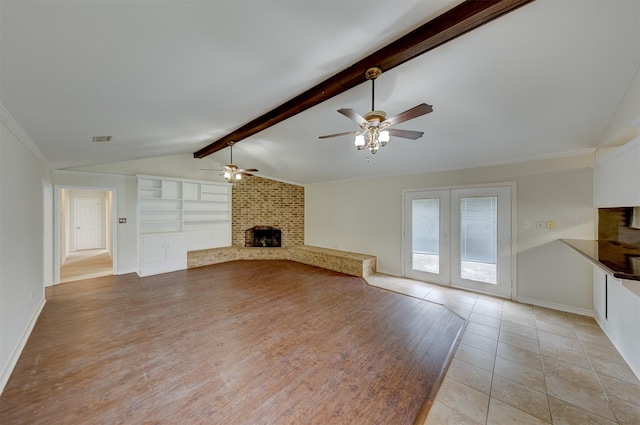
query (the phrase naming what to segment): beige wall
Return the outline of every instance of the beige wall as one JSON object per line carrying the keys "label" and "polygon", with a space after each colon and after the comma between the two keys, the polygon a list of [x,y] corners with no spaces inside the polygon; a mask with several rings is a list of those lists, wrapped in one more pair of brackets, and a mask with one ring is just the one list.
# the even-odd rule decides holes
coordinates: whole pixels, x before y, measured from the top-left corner
{"label": "beige wall", "polygon": [[0,104],[1,123],[0,128],[0,336],[0,393],[4,387],[44,303],[43,240],[43,181],[50,181],[50,170],[33,143],[23,131],[4,111]]}
{"label": "beige wall", "polygon": [[[592,309],[591,267],[555,241],[561,238],[595,239],[595,210],[593,206],[593,154],[579,156],[533,161],[507,165],[407,176],[386,177],[315,184],[306,186],[305,229],[305,244],[340,249],[375,255],[378,257],[378,271],[402,277],[402,190],[407,189],[450,187],[505,182],[516,182],[516,226],[517,254],[516,295],[520,300],[588,314]],[[531,222],[553,220],[556,225],[555,230],[523,229],[524,220]]]}

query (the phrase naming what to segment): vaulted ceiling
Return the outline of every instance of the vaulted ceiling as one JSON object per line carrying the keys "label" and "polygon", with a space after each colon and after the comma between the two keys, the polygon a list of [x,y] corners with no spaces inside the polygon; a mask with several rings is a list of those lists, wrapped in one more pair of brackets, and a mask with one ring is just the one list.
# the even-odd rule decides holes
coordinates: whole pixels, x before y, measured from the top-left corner
{"label": "vaulted ceiling", "polygon": [[[459,1],[172,1],[154,2],[132,1],[1,1],[0,8],[0,102],[28,134],[54,168],[68,168],[136,159],[196,152],[355,63],[457,5]],[[242,140],[234,148],[234,162],[242,167],[260,168],[260,175],[303,184],[333,180],[473,167],[592,150],[601,144],[608,125],[640,67],[640,1],[583,1],[537,0],[382,74],[376,81],[376,107],[393,116],[422,102],[433,105],[434,112],[396,126],[426,133],[418,140],[393,139],[375,155],[354,149],[352,137],[319,140],[317,136],[357,129],[356,124],[335,111],[349,107],[363,114],[370,110],[370,85],[366,82]],[[227,148],[209,155],[215,162],[228,163],[229,153]],[[91,137],[112,134],[111,143],[91,143]]]}

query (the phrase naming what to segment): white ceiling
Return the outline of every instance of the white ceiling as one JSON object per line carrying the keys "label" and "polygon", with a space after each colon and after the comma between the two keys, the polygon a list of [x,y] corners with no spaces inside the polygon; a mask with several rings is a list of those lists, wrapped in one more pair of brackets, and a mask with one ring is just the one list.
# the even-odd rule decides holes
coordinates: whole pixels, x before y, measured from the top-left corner
{"label": "white ceiling", "polygon": [[[0,101],[56,169],[186,153],[192,153],[331,76],[460,2],[456,1],[272,1],[1,1],[0,6]],[[414,173],[510,162],[596,148],[640,65],[640,1],[538,0],[384,74],[376,82],[376,107],[392,116],[423,102],[434,105],[434,112],[396,127],[426,132],[420,140],[394,139],[375,155],[355,149],[349,136],[321,141],[317,136],[357,129],[356,124],[336,112],[340,108],[351,108],[363,114],[370,110],[370,86],[368,82],[238,143],[234,148],[234,162],[243,168],[258,167],[261,175],[301,184],[369,176]],[[230,152],[226,149],[210,156],[218,163],[228,163]],[[112,143],[91,143],[93,135],[113,135]]]}

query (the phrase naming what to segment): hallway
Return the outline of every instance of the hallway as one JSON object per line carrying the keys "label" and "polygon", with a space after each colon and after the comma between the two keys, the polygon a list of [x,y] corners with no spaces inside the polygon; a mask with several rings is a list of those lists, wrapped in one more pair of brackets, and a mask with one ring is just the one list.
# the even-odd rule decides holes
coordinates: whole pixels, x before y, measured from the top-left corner
{"label": "hallway", "polygon": [[93,249],[89,250],[71,251],[60,268],[60,283],[111,275],[113,274],[113,264],[111,256],[106,249]]}

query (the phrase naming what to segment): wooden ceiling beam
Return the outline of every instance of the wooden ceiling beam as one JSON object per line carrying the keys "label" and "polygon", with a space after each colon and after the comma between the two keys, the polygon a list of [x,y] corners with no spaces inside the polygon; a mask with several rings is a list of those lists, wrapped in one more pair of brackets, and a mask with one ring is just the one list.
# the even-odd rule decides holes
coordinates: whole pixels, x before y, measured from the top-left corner
{"label": "wooden ceiling beam", "polygon": [[238,142],[327,100],[366,81],[365,72],[368,68],[376,66],[385,72],[429,51],[478,27],[534,0],[467,0],[405,35],[324,81],[259,117],[194,153],[194,158],[202,158],[226,147],[230,141]]}

